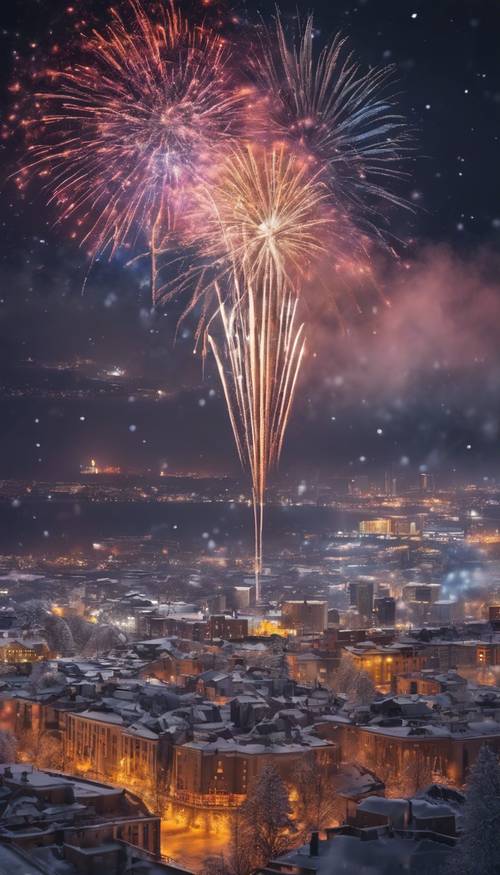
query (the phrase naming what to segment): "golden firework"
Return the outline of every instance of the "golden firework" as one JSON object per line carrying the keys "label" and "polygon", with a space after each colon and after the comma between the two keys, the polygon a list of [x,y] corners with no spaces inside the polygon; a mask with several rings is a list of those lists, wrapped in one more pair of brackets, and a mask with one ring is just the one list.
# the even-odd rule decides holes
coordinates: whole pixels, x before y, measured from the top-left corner
{"label": "golden firework", "polygon": [[[264,507],[269,470],[279,461],[305,348],[305,328],[299,313],[301,291],[312,279],[315,265],[325,255],[334,236],[335,216],[326,203],[327,193],[323,184],[304,162],[279,145],[270,150],[248,145],[233,150],[210,191],[202,194],[200,220],[203,224],[205,257],[217,260],[217,276],[213,284],[216,296],[215,310],[210,310],[206,338],[215,358],[240,459],[251,475],[254,514],[256,589],[259,598]],[[218,340],[217,325],[222,326],[222,339]],[[207,292],[201,284],[198,296]]]}
{"label": "golden firework", "polygon": [[229,267],[251,284],[261,281],[287,283],[296,285],[326,248],[326,232],[333,226],[333,215],[326,210],[327,190],[319,179],[301,159],[288,152],[284,146],[280,145],[269,151],[249,145],[232,150],[229,159],[209,192],[210,222],[206,225],[205,238],[209,254],[226,260]]}
{"label": "golden firework", "polygon": [[260,574],[262,567],[263,520],[267,481],[270,468],[279,461],[305,347],[304,325],[298,315],[298,299],[295,290],[284,282],[264,276],[255,287],[249,282],[243,287],[235,276],[229,298],[225,300],[217,284],[218,310],[223,329],[222,343],[209,331],[208,340],[215,358],[241,463],[249,469],[251,475],[254,519],[256,598],[260,600]]}

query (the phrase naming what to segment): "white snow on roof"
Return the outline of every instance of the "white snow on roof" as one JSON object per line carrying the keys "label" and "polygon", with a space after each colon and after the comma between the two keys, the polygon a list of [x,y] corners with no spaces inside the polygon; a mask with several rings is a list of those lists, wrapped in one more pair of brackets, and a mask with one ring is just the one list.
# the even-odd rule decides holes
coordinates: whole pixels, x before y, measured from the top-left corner
{"label": "white snow on roof", "polygon": [[403,825],[404,818],[409,809],[409,805],[407,799],[392,798],[388,798],[377,796],[371,796],[362,800],[358,806],[358,810],[373,814],[378,814],[387,817],[391,823],[396,823],[399,825]]}
{"label": "white snow on roof", "polygon": [[72,716],[85,718],[86,719],[93,720],[105,723],[110,723],[118,725],[123,725],[123,720],[121,716],[115,713],[105,712],[100,712],[89,710],[87,710],[82,712],[73,714]]}

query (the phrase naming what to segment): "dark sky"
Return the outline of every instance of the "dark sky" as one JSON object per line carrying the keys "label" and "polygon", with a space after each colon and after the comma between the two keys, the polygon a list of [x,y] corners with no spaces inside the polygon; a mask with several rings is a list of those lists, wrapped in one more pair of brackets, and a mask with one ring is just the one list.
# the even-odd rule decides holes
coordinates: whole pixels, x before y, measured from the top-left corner
{"label": "dark sky", "polygon": [[[407,193],[417,210],[413,216],[396,218],[396,234],[409,244],[400,250],[400,261],[381,267],[380,281],[392,307],[381,307],[367,295],[360,315],[342,332],[324,301],[313,307],[309,354],[288,436],[282,469],[294,477],[381,469],[390,464],[413,470],[425,464],[447,475],[453,468],[491,476],[499,475],[500,376],[498,246],[500,235],[500,63],[500,6],[496,0],[371,0],[306,2],[281,2],[283,13],[314,11],[320,40],[340,29],[349,36],[362,65],[395,63],[401,92],[401,107],[415,131],[416,149],[408,166]],[[0,476],[76,477],[80,464],[92,456],[103,462],[142,467],[212,471],[237,470],[230,429],[213,369],[209,362],[203,378],[200,360],[193,356],[192,323],[175,334],[181,304],[171,305],[161,314],[150,313],[146,268],[128,269],[121,260],[96,265],[88,276],[85,255],[52,224],[52,216],[34,190],[22,199],[8,177],[16,165],[18,140],[4,143],[2,173],[0,263]],[[8,85],[14,74],[14,52],[27,57],[30,42],[44,40],[50,27],[64,35],[66,3],[55,0],[9,0],[0,11],[3,112],[8,114]],[[270,17],[273,4],[247,2],[241,18]],[[108,2],[94,2],[94,11],[105,19]],[[116,367],[127,371],[123,377],[113,377]],[[120,384],[110,398],[110,383]]]}

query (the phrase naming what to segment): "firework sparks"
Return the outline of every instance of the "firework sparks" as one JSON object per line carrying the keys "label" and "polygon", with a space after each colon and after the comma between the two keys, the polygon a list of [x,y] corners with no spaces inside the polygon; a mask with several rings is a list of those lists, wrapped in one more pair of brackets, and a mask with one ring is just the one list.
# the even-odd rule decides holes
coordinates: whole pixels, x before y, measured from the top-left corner
{"label": "firework sparks", "polygon": [[120,10],[111,9],[111,22],[101,31],[94,30],[82,39],[82,61],[44,72],[50,86],[35,96],[36,113],[23,124],[29,141],[28,158],[17,177],[20,187],[36,175],[44,181],[49,203],[57,208],[59,222],[73,222],[73,237],[78,237],[94,257],[106,251],[114,255],[121,246],[132,246],[145,233],[152,258],[152,292],[155,300],[158,257],[174,224],[177,198],[213,164],[215,150],[234,136],[242,95],[233,85],[230,67],[231,51],[221,38],[202,26],[193,26],[175,7],[172,0],[147,8],[138,0],[126,0]]}
{"label": "firework sparks", "polygon": [[[264,508],[269,470],[279,461],[305,348],[305,327],[299,313],[301,290],[311,279],[311,270],[320,257],[326,253],[334,224],[332,212],[322,208],[327,195],[324,185],[301,160],[280,146],[270,151],[248,146],[232,150],[225,167],[209,192],[208,202],[209,216],[205,223],[207,252],[221,263],[220,276],[214,283],[217,305],[208,322],[207,339],[215,358],[240,459],[250,472],[254,507],[256,595],[259,600]],[[214,327],[222,325],[222,341],[218,340]]]}
{"label": "firework sparks", "polygon": [[230,265],[251,284],[265,279],[267,283],[288,281],[294,286],[326,248],[325,231],[333,225],[333,217],[323,209],[327,194],[324,186],[316,176],[310,174],[306,165],[282,146],[266,151],[250,147],[234,150],[209,194],[213,207],[213,222],[208,225],[206,237],[211,255],[216,255],[222,246]]}
{"label": "firework sparks", "polygon": [[[279,461],[305,350],[306,325],[300,310],[326,277],[329,287],[348,270],[363,276],[372,242],[387,243],[386,216],[380,206],[408,206],[393,189],[401,175],[399,162],[407,147],[406,127],[395,109],[387,68],[361,72],[340,36],[316,54],[312,18],[289,40],[278,14],[275,30],[264,30],[253,70],[259,96],[234,81],[230,46],[203,25],[194,26],[174,7],[174,0],[144,6],[142,0],[124,0],[103,30],[93,30],[82,39],[81,61],[44,72],[49,85],[34,97],[35,111],[23,124],[29,143],[29,156],[17,178],[20,187],[38,175],[61,222],[73,222],[73,232],[94,256],[133,246],[145,236],[150,256],[153,303],[164,301],[189,287],[191,295],[186,313],[201,309],[198,334],[214,354],[240,459],[251,473],[254,509],[256,586],[259,597],[264,507],[269,470]],[[176,259],[178,274],[173,284],[160,282],[160,260],[176,236],[183,253]],[[255,110],[254,137],[248,142],[251,125],[243,120],[245,104]],[[193,260],[184,270],[185,253]],[[181,233],[175,223],[182,212]]]}
{"label": "firework sparks", "polygon": [[[218,303],[226,340],[223,350],[209,337],[221,378],[240,457],[250,468],[253,486],[256,555],[255,560],[257,594],[261,593],[259,577],[262,561],[262,531],[267,475],[279,458],[305,347],[305,330],[296,313],[303,294],[314,287],[315,268],[325,255],[330,262],[330,273],[342,273],[345,264],[364,271],[371,241],[385,239],[380,227],[380,201],[399,206],[404,203],[389,185],[401,176],[398,163],[406,138],[402,118],[394,112],[392,99],[387,96],[389,70],[374,70],[362,75],[340,36],[316,55],[313,50],[313,19],[309,17],[298,41],[288,44],[279,15],[275,41],[269,32],[262,42],[263,56],[256,61],[257,81],[269,97],[267,127],[271,137],[285,144],[257,156],[251,147],[232,154],[228,170],[211,192],[216,223],[215,237],[226,251],[235,280],[232,304]],[[276,405],[287,414],[282,418],[275,415]],[[290,382],[278,379],[283,373],[291,375]],[[289,323],[276,314],[290,313]],[[248,291],[240,295],[241,281]]]}
{"label": "firework sparks", "polygon": [[316,53],[313,17],[309,16],[290,38],[286,35],[282,20],[278,13],[275,30],[264,28],[260,51],[253,64],[255,75],[261,87],[268,95],[268,122],[272,135],[282,138],[321,171],[328,184],[333,203],[347,212],[358,231],[383,240],[382,226],[386,224],[386,219],[380,208],[382,204],[408,208],[407,202],[394,191],[394,183],[405,175],[401,171],[401,159],[408,151],[408,129],[402,116],[397,112],[393,89],[393,67],[375,68],[363,73],[347,47],[345,38],[339,35]]}
{"label": "firework sparks", "polygon": [[282,143],[269,150],[254,144],[233,146],[210,186],[201,186],[193,203],[189,225],[194,236],[189,242],[198,245],[199,259],[178,279],[161,291],[165,300],[177,295],[180,288],[197,280],[186,311],[190,312],[200,303],[203,309],[197,337],[203,337],[206,320],[210,320],[210,292],[218,285],[231,285],[235,276],[238,284],[251,285],[256,291],[264,284],[281,287],[285,284],[299,292],[303,285],[310,282],[319,260],[330,252],[338,254],[351,244],[352,236],[348,234],[349,223],[346,216],[341,216],[327,203],[328,193],[325,185],[300,158],[289,152]]}
{"label": "firework sparks", "polygon": [[279,461],[305,347],[304,325],[298,317],[298,297],[293,289],[265,276],[256,290],[249,283],[242,287],[236,277],[229,302],[224,300],[217,285],[219,313],[223,328],[224,346],[209,331],[208,340],[216,361],[241,463],[250,470],[253,496],[256,587],[256,599],[260,600],[260,574],[262,567],[263,520],[267,481],[270,468]]}

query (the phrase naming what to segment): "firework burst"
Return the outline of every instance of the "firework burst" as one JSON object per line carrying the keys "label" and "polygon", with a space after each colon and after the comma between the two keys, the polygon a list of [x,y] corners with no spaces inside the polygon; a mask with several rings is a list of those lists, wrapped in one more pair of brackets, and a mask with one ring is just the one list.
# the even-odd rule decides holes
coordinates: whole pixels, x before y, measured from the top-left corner
{"label": "firework burst", "polygon": [[[205,224],[210,255],[217,258],[218,248],[226,253],[217,263],[228,264],[233,278],[233,290],[218,304],[224,333],[224,346],[217,345],[209,334],[210,345],[216,359],[241,460],[250,468],[253,486],[256,554],[255,559],[257,594],[262,560],[262,527],[268,471],[279,459],[305,348],[305,326],[297,315],[300,300],[322,283],[320,262],[328,262],[328,282],[335,302],[338,287],[347,270],[369,275],[368,254],[373,240],[387,242],[379,204],[407,205],[393,190],[394,181],[400,178],[399,161],[407,140],[402,118],[395,112],[389,90],[390,70],[377,70],[361,73],[340,36],[317,54],[313,49],[313,20],[310,16],[298,37],[289,42],[278,14],[275,37],[266,31],[255,67],[257,82],[268,99],[264,141],[283,144],[258,151],[249,147],[232,153],[227,169],[211,189],[214,222]],[[282,383],[277,375],[291,374],[291,381]],[[276,407],[287,412],[283,419],[275,415]]]}
{"label": "firework burst", "polygon": [[291,153],[282,143],[268,150],[254,143],[232,147],[209,186],[200,186],[196,197],[191,200],[188,242],[192,250],[197,247],[198,256],[182,276],[161,290],[165,300],[177,295],[181,286],[196,284],[185,313],[191,312],[199,303],[203,311],[197,338],[203,337],[206,320],[211,314],[211,292],[217,287],[231,287],[235,279],[241,285],[251,285],[255,291],[264,283],[281,287],[285,284],[300,294],[301,288],[313,280],[318,262],[330,252],[334,257],[351,245],[352,237],[348,232],[349,221],[328,203],[328,190],[318,173],[311,173],[310,167],[299,157]]}
{"label": "firework burst", "polygon": [[409,152],[408,130],[403,117],[396,111],[392,67],[375,68],[363,73],[348,48],[344,37],[338,35],[321,50],[316,51],[314,23],[311,15],[289,37],[278,12],[275,29],[264,28],[259,51],[253,62],[254,74],[261,88],[268,96],[268,128],[273,136],[282,138],[322,172],[334,204],[349,213],[350,219],[361,233],[380,239],[384,237],[382,230],[388,223],[382,205],[408,207],[407,201],[395,192],[395,182],[402,178],[401,159]]}
{"label": "firework burst", "polygon": [[[235,81],[231,47],[205,25],[194,25],[169,1],[122,0],[106,27],[83,34],[78,59],[45,71],[31,111],[22,123],[28,142],[28,156],[16,177],[20,188],[38,177],[60,223],[70,223],[72,236],[79,239],[93,258],[147,240],[154,304],[190,289],[189,312],[202,310],[197,335],[214,354],[240,459],[250,471],[254,504],[256,584],[259,596],[264,505],[269,471],[279,460],[305,350],[306,323],[302,307],[326,280],[334,303],[338,286],[349,273],[365,276],[372,242],[389,243],[387,207],[408,206],[394,189],[401,175],[400,158],[408,149],[405,123],[395,108],[389,69],[361,71],[340,36],[316,53],[312,17],[289,39],[278,13],[275,29],[261,29],[260,49],[254,58],[252,86]],[[160,283],[160,261],[175,240],[180,252],[167,263],[177,274],[174,282]]]}
{"label": "firework burst", "polygon": [[102,31],[94,30],[82,37],[81,60],[44,73],[44,88],[35,95],[35,112],[23,123],[28,140],[28,157],[17,177],[20,187],[36,175],[43,180],[48,202],[56,208],[59,222],[71,222],[73,237],[78,237],[94,257],[108,250],[111,256],[122,246],[133,246],[139,238],[146,236],[152,257],[152,286],[155,299],[157,269],[156,258],[175,222],[176,204],[186,188],[212,167],[216,151],[235,135],[242,94],[232,83],[231,52],[225,41],[204,26],[193,26],[175,7],[173,1],[144,6],[140,0],[125,0],[120,8],[111,10],[111,21]]}
{"label": "firework burst", "polygon": [[[327,197],[325,187],[304,162],[280,146],[270,151],[248,146],[233,150],[203,205],[205,241],[209,259],[215,257],[220,265],[219,275],[213,284],[216,295],[216,309],[210,313],[205,334],[216,361],[240,459],[251,474],[255,533],[256,596],[259,600],[264,508],[269,471],[279,460],[305,349],[305,326],[299,314],[302,287],[313,280],[314,266],[327,251],[329,242],[333,239],[334,216],[324,203]],[[218,339],[216,326],[222,327],[222,340]]]}
{"label": "firework burst", "polygon": [[316,175],[311,175],[303,161],[291,154],[281,145],[269,150],[249,146],[233,150],[208,194],[208,213],[212,215],[206,227],[204,244],[210,255],[224,261],[250,284],[265,279],[268,283],[276,281],[296,284],[326,247],[326,231],[332,228],[333,216],[324,209],[327,195],[325,187]]}

